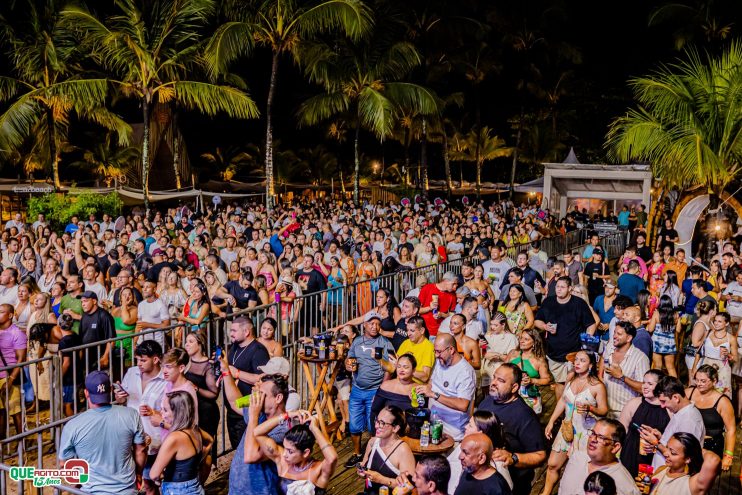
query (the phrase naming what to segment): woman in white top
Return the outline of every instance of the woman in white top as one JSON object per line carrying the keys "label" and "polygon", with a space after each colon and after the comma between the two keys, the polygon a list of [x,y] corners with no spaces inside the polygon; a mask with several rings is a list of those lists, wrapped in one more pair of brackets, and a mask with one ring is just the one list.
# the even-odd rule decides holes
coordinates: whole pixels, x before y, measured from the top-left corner
{"label": "woman in white top", "polygon": [[732,371],[732,364],[738,360],[737,338],[729,332],[731,319],[729,314],[725,312],[719,312],[714,315],[710,330],[703,341],[701,349],[696,354],[692,369],[689,374],[693,376],[702,363],[716,367],[718,371],[718,380],[715,388],[720,392],[726,395],[731,399]]}
{"label": "woman in white top", "polygon": [[[49,366],[50,362],[38,362],[40,363],[30,365],[29,372],[34,392],[40,401],[50,401],[50,379]],[[28,330],[30,331],[34,324],[39,323],[56,323],[56,317],[51,309],[50,298],[48,294],[41,292],[31,298],[32,304],[32,311],[28,320]],[[44,357],[47,351],[56,355],[58,344],[54,343],[47,343],[45,344],[29,339],[28,360],[32,360]]]}
{"label": "woman in white top", "polygon": [[[505,361],[509,353],[518,347],[518,339],[511,331],[505,314],[501,312],[496,312],[490,322],[489,328],[485,335],[486,349],[481,370],[482,374],[482,392],[483,396],[487,396],[492,376],[501,363]],[[480,339],[480,346],[483,342]]]}
{"label": "woman in white top", "polygon": [[[686,349],[685,356],[685,362],[688,370],[693,370],[697,355],[704,343],[712,328],[711,323],[716,313],[716,303],[708,300],[701,300],[696,305],[696,314],[699,316],[693,326],[689,345]],[[692,379],[690,385],[693,385]]]}
{"label": "woman in white top", "polygon": [[[464,430],[465,436],[471,434],[480,432],[485,434],[492,442],[494,449],[501,449],[505,448],[505,439],[501,424],[495,415],[491,411],[477,410],[473,414],[469,421],[466,425]],[[455,448],[448,457],[448,461],[451,469],[451,475],[448,487],[448,493],[452,494],[455,492],[462,474],[462,466],[459,457],[461,450],[460,443],[457,442]],[[508,469],[501,461],[490,461],[500,475],[501,474],[511,489],[513,488],[513,482]]]}
{"label": "woman in white top", "polygon": [[666,457],[666,465],[659,467],[654,474],[651,495],[705,495],[713,485],[719,468],[719,457],[712,452],[702,450],[699,440],[690,433],[679,432],[672,435],[666,445],[657,445]]}

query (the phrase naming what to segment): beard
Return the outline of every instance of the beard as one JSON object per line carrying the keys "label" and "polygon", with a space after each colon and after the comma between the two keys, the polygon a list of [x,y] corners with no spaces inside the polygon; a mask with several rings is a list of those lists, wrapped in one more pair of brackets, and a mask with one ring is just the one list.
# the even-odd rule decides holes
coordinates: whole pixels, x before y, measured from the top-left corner
{"label": "beard", "polygon": [[492,390],[491,388],[490,393],[491,398],[492,397],[493,401],[497,403],[501,403],[506,402],[509,398],[510,400],[510,394],[508,393],[502,393],[497,390]]}

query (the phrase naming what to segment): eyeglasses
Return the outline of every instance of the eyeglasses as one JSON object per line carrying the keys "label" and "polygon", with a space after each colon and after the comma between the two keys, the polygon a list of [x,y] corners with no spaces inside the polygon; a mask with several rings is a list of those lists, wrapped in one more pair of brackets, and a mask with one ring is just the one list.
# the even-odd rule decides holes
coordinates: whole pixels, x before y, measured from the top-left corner
{"label": "eyeglasses", "polygon": [[434,353],[435,355],[439,355],[446,351],[447,350],[453,347],[451,346],[447,346],[447,347],[441,350],[438,350],[434,349]]}
{"label": "eyeglasses", "polygon": [[610,444],[615,443],[615,440],[611,437],[605,436],[597,433],[593,430],[592,429],[587,431],[589,437],[595,437],[605,444]]}
{"label": "eyeglasses", "polygon": [[393,422],[386,422],[378,418],[376,419],[375,420],[375,424],[379,427],[393,426]]}

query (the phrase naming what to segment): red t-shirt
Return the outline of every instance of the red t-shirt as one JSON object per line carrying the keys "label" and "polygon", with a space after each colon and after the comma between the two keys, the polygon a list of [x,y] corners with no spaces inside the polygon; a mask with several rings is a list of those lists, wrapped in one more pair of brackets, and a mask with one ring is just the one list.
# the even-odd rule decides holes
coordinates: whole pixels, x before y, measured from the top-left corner
{"label": "red t-shirt", "polygon": [[[433,295],[438,295],[438,313],[447,313],[452,312],[455,308],[457,303],[457,299],[454,292],[444,292],[439,290],[436,284],[433,283],[423,286],[420,292],[419,297],[421,303],[421,307],[428,307],[431,303]],[[421,315],[431,336],[436,336],[441,323],[443,319],[439,319],[435,318],[432,311]]]}

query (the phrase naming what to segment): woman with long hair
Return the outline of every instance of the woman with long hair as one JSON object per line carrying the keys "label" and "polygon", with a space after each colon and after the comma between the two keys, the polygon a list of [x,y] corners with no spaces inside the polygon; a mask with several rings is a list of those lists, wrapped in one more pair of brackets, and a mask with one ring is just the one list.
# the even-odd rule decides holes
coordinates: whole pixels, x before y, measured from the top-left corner
{"label": "woman with long hair", "polygon": [[518,347],[518,338],[510,329],[506,315],[501,312],[497,312],[490,321],[490,324],[485,335],[486,350],[483,357],[483,361],[481,370],[482,380],[481,386],[483,396],[487,396],[492,377],[494,373],[501,363],[505,361],[510,353]]}
{"label": "woman with long hair", "polygon": [[[493,412],[482,410],[477,410],[472,415],[464,430],[465,436],[476,433],[484,433],[491,441],[494,449],[506,449],[506,440],[502,425]],[[457,443],[454,449],[447,457],[451,470],[451,476],[449,481],[447,493],[453,494],[455,492],[462,474],[462,465],[459,457],[461,453],[461,443]],[[507,466],[501,461],[497,461],[493,463],[497,471],[505,480],[511,489],[513,488],[513,482]]]}
{"label": "woman with long hair", "polygon": [[679,305],[680,299],[682,293],[678,283],[678,278],[677,273],[673,270],[666,270],[663,275],[664,279],[664,283],[660,292],[660,296],[667,295],[671,299],[673,307],[677,307]]}
{"label": "woman with long hair", "polygon": [[722,458],[722,469],[726,471],[731,467],[733,460],[733,453],[735,449],[736,425],[733,406],[730,398],[718,390],[717,385],[719,378],[716,367],[705,363],[695,373],[695,386],[686,389],[686,395],[699,411],[702,417],[706,432],[703,447]]}
{"label": "woman with long hair", "polygon": [[346,273],[341,266],[339,258],[333,255],[330,259],[330,264],[331,268],[328,276],[327,285],[329,290],[327,294],[327,304],[329,308],[329,324],[333,326],[340,323],[342,309],[345,298],[344,286],[347,282],[348,278]]}
{"label": "woman with long hair", "polygon": [[17,294],[17,299],[18,301],[14,309],[13,319],[16,326],[25,332],[28,328],[28,324],[33,308],[33,298],[39,291],[37,285],[27,278],[18,285]]}
{"label": "woman with long hair", "polygon": [[[194,284],[193,283],[191,294],[186,303],[183,309],[183,314],[177,317],[177,320],[185,325],[189,332],[196,331],[206,328],[206,322],[208,321],[211,310],[207,289],[203,281],[197,278]],[[182,342],[180,339],[176,339],[176,343]]]}
{"label": "woman with long hair", "polygon": [[653,254],[652,262],[648,267],[649,291],[653,297],[657,298],[661,292],[664,282],[664,277],[663,275],[665,267],[665,263],[663,259],[661,251],[655,251]]}
{"label": "woman with long hair", "polygon": [[171,319],[175,319],[177,315],[182,313],[183,308],[188,298],[181,285],[179,277],[177,272],[171,272],[167,278],[167,286],[165,290],[159,293],[159,297],[168,309],[170,313]]}
{"label": "woman with long hair", "polygon": [[269,296],[272,296],[278,282],[278,278],[276,273],[275,264],[272,254],[264,252],[258,254],[258,264],[256,268],[256,275],[262,275],[265,279],[265,287],[269,294]]}
{"label": "woman with long hair", "polygon": [[522,285],[518,284],[510,284],[508,293],[505,300],[499,306],[498,311],[506,315],[510,327],[516,335],[520,334],[522,330],[532,328],[534,324],[534,314],[525,296],[525,291]]}
{"label": "woman with long hair", "polygon": [[714,295],[718,295],[722,293],[722,289],[720,285],[723,281],[722,268],[721,264],[719,260],[712,260],[709,266],[710,273],[707,280],[712,287],[711,291]]}
{"label": "woman with long hair", "polygon": [[275,319],[271,317],[267,317],[261,322],[257,340],[267,348],[270,358],[277,357],[283,357],[283,351],[281,343],[276,339],[277,327],[277,323]]}
{"label": "woman with long hair", "polygon": [[641,396],[629,400],[622,410],[619,419],[627,431],[626,439],[622,447],[620,461],[633,477],[637,475],[639,464],[652,464],[653,449],[641,451],[640,430],[631,425],[645,425],[663,432],[670,421],[670,415],[666,409],[661,406],[659,399],[655,394],[655,388],[658,382],[664,375],[661,370],[651,369],[644,374],[642,385]]}
{"label": "woman with long hair", "polygon": [[404,266],[410,269],[415,268],[415,260],[413,255],[407,246],[402,246],[399,252],[399,260],[400,265]]}
{"label": "woman with long hair", "polygon": [[397,359],[395,367],[396,377],[393,379],[383,381],[373,400],[371,408],[371,412],[372,434],[375,419],[383,408],[391,405],[399,408],[405,410],[411,407],[417,407],[417,404],[411,404],[410,395],[415,384],[413,378],[414,372],[417,367],[417,360],[411,353],[405,353]]}
{"label": "woman with long hair", "polygon": [[730,323],[731,318],[728,312],[717,312],[712,320],[711,329],[702,344],[702,352],[697,353],[693,367],[690,371],[694,376],[696,370],[701,363],[713,366],[718,370],[718,378],[715,383],[716,389],[731,398],[732,374],[732,368],[731,363],[735,363],[738,359],[738,344],[737,339],[731,331]]}
{"label": "woman with long hair", "polygon": [[[317,423],[317,418],[308,411],[300,410],[285,413],[292,426],[286,434],[282,445],[277,444],[268,434],[285,418],[281,415],[267,420],[255,427],[254,433],[256,440],[267,457],[276,464],[279,480],[278,495],[287,495],[292,485],[312,487],[314,495],[324,495],[336,466],[338,455],[332,444],[328,442]],[[312,458],[312,452],[316,442],[323,457],[321,461],[317,461]],[[254,389],[251,403],[255,400],[261,407],[265,397]]]}
{"label": "woman with long hair", "polygon": [[[111,314],[114,320],[114,326],[117,337],[129,336],[135,333],[136,325],[138,318],[138,304],[132,289],[129,287],[123,287],[120,291],[120,305],[112,309]],[[133,355],[133,349],[136,343],[136,337],[117,340],[114,346],[120,350],[124,357],[124,362],[128,366]]]}
{"label": "woman with long hair", "polygon": [[378,493],[380,487],[384,486],[389,487],[396,485],[396,478],[403,472],[414,472],[415,466],[415,460],[411,449],[403,439],[406,428],[406,423],[403,411],[398,407],[389,404],[383,408],[375,419],[375,434],[368,442],[361,465],[357,470],[358,476],[365,479],[369,485],[372,493]]}
{"label": "woman with long hair", "polygon": [[[31,338],[31,332],[35,324],[40,323],[47,323],[56,324],[57,319],[55,313],[51,310],[50,296],[43,292],[39,292],[32,299],[32,310],[28,322],[28,349],[27,360],[33,360],[45,357],[47,351],[52,354],[56,354],[58,346],[58,339],[48,339],[42,342]],[[50,401],[50,370],[43,361],[35,364],[30,365],[29,373],[35,396],[41,401]]]}
{"label": "woman with long hair", "polygon": [[657,309],[651,317],[647,326],[648,331],[652,334],[653,349],[652,362],[652,367],[657,369],[662,370],[664,364],[670,376],[677,377],[677,372],[675,362],[675,357],[677,353],[676,334],[680,332],[682,326],[674,305],[670,296],[665,294],[660,297]]}
{"label": "woman with long hair", "polygon": [[60,309],[61,300],[66,294],[66,283],[61,281],[56,281],[51,287],[50,293],[51,299],[50,303],[52,310],[57,318],[61,314]]}
{"label": "woman with long hair", "polygon": [[264,275],[260,274],[255,277],[253,284],[253,286],[257,293],[259,301],[259,305],[266,305],[271,303],[271,295],[267,288],[267,283],[266,279]]}
{"label": "woman with long hair", "polygon": [[550,440],[553,435],[553,429],[557,420],[564,414],[564,419],[560,430],[555,436],[548,462],[548,466],[542,495],[549,495],[558,480],[560,470],[567,460],[568,454],[578,450],[586,452],[589,437],[588,432],[594,425],[597,417],[604,416],[608,411],[606,387],[598,377],[597,355],[582,349],[571,356],[574,366],[574,376],[571,381],[566,384],[564,392],[558,401],[546,427],[545,434],[546,438]]}
{"label": "woman with long hair", "polygon": [[542,411],[541,395],[538,387],[550,384],[552,380],[545,354],[543,340],[540,334],[534,327],[522,331],[519,337],[519,348],[512,350],[505,360],[518,366],[525,373],[521,382],[521,395],[526,403],[538,414]]}
{"label": "woman with long hair", "polygon": [[[220,419],[220,411],[217,402],[219,394],[219,389],[214,371],[214,362],[208,358],[207,338],[205,332],[200,331],[187,334],[184,348],[189,356],[189,364],[184,376],[195,385],[198,398],[197,411],[200,419],[199,426],[215,439]],[[215,447],[212,451],[212,461],[216,461],[216,450]],[[216,447],[216,441],[213,446]]]}
{"label": "woman with long hair", "polygon": [[227,275],[229,281],[239,281],[241,274],[241,269],[240,264],[237,260],[232,260],[229,265],[229,271]]}
{"label": "woman with long hair", "polygon": [[703,299],[697,303],[695,310],[698,317],[693,325],[689,343],[685,350],[685,363],[688,370],[693,370],[696,363],[696,357],[701,350],[705,340],[712,330],[712,323],[717,311],[716,302]]}
{"label": "woman with long hair", "polygon": [[152,480],[162,479],[161,489],[162,495],[203,495],[204,491],[200,477],[202,463],[208,466],[212,465],[209,459],[213,438],[196,424],[196,407],[192,397],[186,391],[174,391],[166,394],[162,402],[162,421],[170,425],[169,433],[161,444],[154,463],[150,471],[150,476]]}
{"label": "woman with long hair", "polygon": [[472,297],[475,297],[480,307],[484,308],[491,312],[497,302],[497,298],[496,298],[489,282],[484,279],[484,269],[482,265],[478,264],[473,269],[473,278],[464,284],[470,290]]}
{"label": "woman with long hair", "polygon": [[358,311],[358,315],[364,315],[370,311],[373,303],[371,285],[370,280],[376,278],[379,274],[371,261],[371,253],[366,249],[361,250],[361,257],[357,267],[357,280],[356,292]]}
{"label": "woman with long hair", "polygon": [[698,439],[689,433],[679,432],[672,435],[666,445],[657,445],[665,456],[666,464],[659,467],[653,476],[651,494],[658,495],[671,493],[675,494],[704,495],[709,492],[716,478],[720,459],[712,452],[703,450]]}

